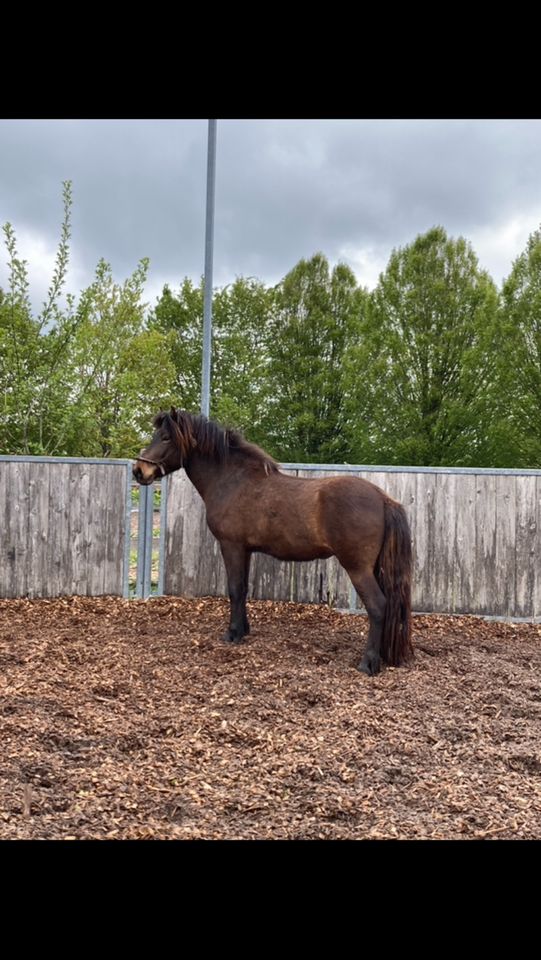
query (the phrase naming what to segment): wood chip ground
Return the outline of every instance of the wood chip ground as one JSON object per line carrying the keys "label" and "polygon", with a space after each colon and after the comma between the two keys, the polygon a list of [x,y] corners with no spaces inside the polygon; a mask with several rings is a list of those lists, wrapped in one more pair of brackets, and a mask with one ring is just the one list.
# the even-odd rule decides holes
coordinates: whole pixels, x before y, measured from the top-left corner
{"label": "wood chip ground", "polygon": [[0,839],[298,839],[541,838],[541,625],[502,623],[469,617],[421,616],[414,617],[415,662],[410,668],[388,669],[372,680],[355,670],[367,632],[366,618],[339,613],[327,607],[255,601],[248,604],[253,632],[245,646],[228,646],[219,641],[228,617],[228,603],[222,599],[125,601],[117,598],[73,598],[65,599],[0,601]]}

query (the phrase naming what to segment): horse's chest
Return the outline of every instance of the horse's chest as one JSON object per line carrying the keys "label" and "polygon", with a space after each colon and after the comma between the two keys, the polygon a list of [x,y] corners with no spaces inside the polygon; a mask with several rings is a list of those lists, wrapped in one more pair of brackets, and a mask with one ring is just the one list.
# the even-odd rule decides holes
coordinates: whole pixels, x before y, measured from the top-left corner
{"label": "horse's chest", "polygon": [[285,533],[285,526],[278,510],[268,509],[254,509],[253,501],[250,504],[244,503],[229,504],[227,508],[217,505],[207,507],[207,523],[211,531],[217,539],[222,540],[242,541],[252,549],[257,549],[265,546],[269,540],[273,541]]}
{"label": "horse's chest", "polygon": [[236,540],[244,536],[242,528],[242,520],[237,511],[228,510],[218,507],[207,508],[207,525],[215,537],[220,540]]}

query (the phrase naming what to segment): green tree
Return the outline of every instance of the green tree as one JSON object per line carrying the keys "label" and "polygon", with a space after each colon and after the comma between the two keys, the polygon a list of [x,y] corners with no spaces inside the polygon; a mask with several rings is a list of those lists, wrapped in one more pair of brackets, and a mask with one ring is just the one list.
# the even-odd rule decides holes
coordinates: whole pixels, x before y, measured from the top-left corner
{"label": "green tree", "polygon": [[530,235],[525,251],[514,261],[512,270],[502,288],[502,335],[498,358],[498,378],[494,399],[495,421],[493,436],[501,464],[507,466],[541,468],[541,228]]}
{"label": "green tree", "polygon": [[347,433],[353,458],[358,462],[425,465],[490,465],[490,392],[494,377],[494,344],[496,339],[498,295],[489,275],[480,269],[473,248],[464,238],[448,238],[443,227],[435,227],[406,247],[393,251],[388,265],[371,297],[357,343],[348,350],[345,379],[346,383]]}
{"label": "green tree", "polygon": [[348,447],[343,433],[344,399],[343,365],[344,354],[357,335],[367,296],[365,291],[358,288],[352,271],[345,264],[339,264],[331,271],[325,255],[318,253],[309,260],[301,260],[277,287],[275,312],[268,330],[269,369],[268,373],[270,398],[267,409],[266,430],[270,450],[283,461],[339,462],[348,458]]}
{"label": "green tree", "polygon": [[69,259],[71,182],[63,183],[64,215],[54,271],[46,299],[38,316],[33,317],[28,292],[28,264],[19,258],[14,230],[8,222],[3,229],[9,260],[9,289],[0,294],[0,449],[5,453],[89,456],[131,456],[148,434],[149,419],[156,410],[170,400],[173,373],[168,340],[156,330],[146,330],[143,294],[149,261],[143,260],[123,286],[114,283],[109,265],[100,260],[94,281],[77,299],[69,294],[61,306]]}
{"label": "green tree", "polygon": [[[213,325],[210,414],[219,421],[244,429],[252,439],[262,441],[261,428],[267,402],[266,387],[266,332],[274,300],[274,291],[253,278],[237,278],[234,283],[213,292]],[[200,410],[202,348],[203,282],[197,287],[186,277],[176,296],[166,286],[150,318],[150,326],[167,336],[175,371],[174,390],[177,404],[192,411]]]}
{"label": "green tree", "polygon": [[9,288],[0,299],[0,393],[2,408],[0,427],[0,448],[11,453],[50,453],[49,444],[55,430],[54,422],[57,411],[67,402],[60,373],[65,363],[78,319],[74,309],[74,298],[68,295],[65,308],[60,308],[60,299],[66,280],[69,257],[70,213],[72,202],[71,182],[67,181],[63,185],[64,214],[61,229],[61,235],[51,284],[41,311],[37,317],[33,317],[28,291],[29,287],[27,263],[18,257],[15,233],[11,224],[6,223],[3,228],[6,248],[8,252]]}
{"label": "green tree", "polygon": [[171,346],[167,337],[155,329],[145,329],[145,305],[142,299],[149,261],[144,258],[129,278],[122,285],[114,282],[110,265],[103,260],[98,263],[93,284],[83,293],[84,313],[77,327],[70,358],[70,376],[72,387],[72,397],[68,413],[63,424],[65,448],[71,453],[83,456],[131,456],[140,446],[143,438],[147,437],[151,415],[171,401],[174,370],[170,355]]}
{"label": "green tree", "polygon": [[174,369],[173,390],[176,404],[185,409],[196,412],[200,407],[202,346],[203,302],[203,285],[196,287],[189,278],[185,277],[176,296],[166,284],[156,305],[151,312],[149,319],[149,326],[166,337],[169,345],[169,353]]}
{"label": "green tree", "polygon": [[213,348],[213,384],[211,406],[211,414],[221,421],[238,427],[245,431],[254,442],[266,443],[265,425],[269,386],[267,372],[268,364],[267,333],[275,299],[274,290],[253,278],[237,278],[233,283],[216,292],[214,300],[215,334]]}

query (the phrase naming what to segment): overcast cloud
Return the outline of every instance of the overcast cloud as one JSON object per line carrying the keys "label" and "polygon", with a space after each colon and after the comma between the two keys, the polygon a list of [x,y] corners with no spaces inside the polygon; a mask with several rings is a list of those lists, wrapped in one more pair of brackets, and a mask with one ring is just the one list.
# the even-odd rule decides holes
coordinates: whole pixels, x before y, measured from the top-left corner
{"label": "overcast cloud", "polygon": [[[218,120],[214,284],[221,287],[238,276],[255,276],[267,283],[276,283],[301,259],[321,250],[332,263],[347,261],[363,285],[373,288],[392,251],[439,223],[453,236],[463,235],[471,241],[482,265],[499,285],[526,244],[529,234],[541,225],[541,121],[452,120]],[[175,289],[186,274],[196,280],[203,274],[207,139],[207,120],[59,120],[0,120],[0,224],[10,220],[15,229],[20,253],[29,263],[32,299],[36,307],[44,297],[52,272],[62,216],[61,181],[71,179],[74,198],[69,288],[76,293],[91,282],[97,261],[103,256],[112,266],[115,279],[122,282],[144,256],[151,258],[147,298],[152,303],[166,282]],[[8,284],[5,247],[0,258],[0,287]]]}

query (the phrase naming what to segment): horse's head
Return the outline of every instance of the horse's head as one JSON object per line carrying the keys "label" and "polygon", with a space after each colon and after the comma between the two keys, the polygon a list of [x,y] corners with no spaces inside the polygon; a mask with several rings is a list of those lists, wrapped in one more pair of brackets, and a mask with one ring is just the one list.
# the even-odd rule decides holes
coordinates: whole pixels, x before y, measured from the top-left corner
{"label": "horse's head", "polygon": [[141,451],[133,466],[133,476],[141,485],[150,485],[158,476],[164,476],[182,467],[196,444],[191,428],[191,416],[185,412],[177,410],[173,406],[169,413],[161,412],[154,419],[155,432],[149,445]]}

